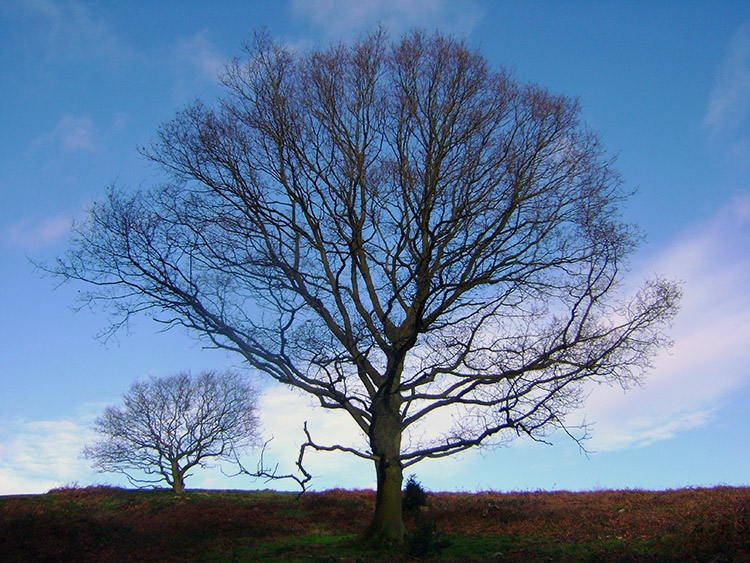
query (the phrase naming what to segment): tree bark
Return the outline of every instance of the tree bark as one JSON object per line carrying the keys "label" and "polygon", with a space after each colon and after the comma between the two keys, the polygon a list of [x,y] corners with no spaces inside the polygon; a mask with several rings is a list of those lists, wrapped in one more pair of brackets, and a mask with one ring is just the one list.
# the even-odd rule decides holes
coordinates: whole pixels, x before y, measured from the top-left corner
{"label": "tree bark", "polygon": [[402,423],[398,409],[380,403],[373,408],[374,414],[370,432],[371,449],[376,456],[377,490],[375,512],[371,523],[362,536],[363,540],[369,543],[398,543],[403,541],[405,532],[403,519],[401,490],[403,469],[400,458]]}
{"label": "tree bark", "polygon": [[185,487],[183,475],[182,471],[179,467],[178,462],[173,459],[171,463],[172,467],[172,482],[171,484],[174,492],[178,494],[184,492]]}

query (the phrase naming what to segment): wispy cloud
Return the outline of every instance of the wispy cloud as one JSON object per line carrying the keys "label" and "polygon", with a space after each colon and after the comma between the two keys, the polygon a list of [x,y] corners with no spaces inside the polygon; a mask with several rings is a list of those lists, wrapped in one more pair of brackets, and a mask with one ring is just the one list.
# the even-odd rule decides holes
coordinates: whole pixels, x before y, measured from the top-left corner
{"label": "wispy cloud", "polygon": [[210,37],[210,32],[207,30],[202,30],[189,37],[178,40],[176,46],[177,60],[181,63],[187,66],[203,80],[215,82],[224,69],[225,60],[220,51]]}
{"label": "wispy cloud", "polygon": [[40,149],[44,151],[62,151],[63,153],[90,152],[97,151],[99,139],[98,128],[90,117],[79,117],[71,115],[64,115],[57,123],[54,128],[39,135],[32,143],[30,148],[34,151]]}
{"label": "wispy cloud", "polygon": [[387,27],[395,36],[412,27],[416,27],[428,29],[443,28],[465,35],[469,34],[483,14],[478,4],[470,0],[458,3],[447,0],[362,0],[355,2],[344,0],[320,0],[313,2],[302,0],[294,0],[292,6],[295,14],[310,21],[313,26],[322,29],[327,36],[338,38],[381,23]]}
{"label": "wispy cloud", "polygon": [[86,441],[90,439],[90,432],[83,420],[65,419],[56,420],[28,421],[20,419],[3,421],[0,425],[0,494],[37,493],[45,492],[51,488],[81,480],[90,480],[91,471],[87,468],[88,462],[79,458],[80,451]]}
{"label": "wispy cloud", "polygon": [[56,243],[65,237],[70,231],[72,221],[70,216],[56,216],[39,219],[26,218],[8,226],[2,234],[2,239],[5,245],[28,252],[36,251],[43,247]]}
{"label": "wispy cloud", "polygon": [[96,60],[111,68],[117,68],[132,57],[132,52],[120,39],[103,16],[96,9],[97,5],[73,0],[14,0],[9,6],[27,17],[33,19],[37,32],[37,37],[42,41],[39,47],[44,49],[44,62],[50,63],[62,60]]}
{"label": "wispy cloud", "polygon": [[159,53],[154,56],[151,62],[156,64],[173,79],[173,95],[178,104],[182,104],[198,95],[206,95],[211,96],[219,93],[219,79],[224,70],[227,58],[211,37],[211,30],[205,29],[188,36],[180,37]]}
{"label": "wispy cloud", "polygon": [[718,71],[714,88],[711,93],[704,118],[704,123],[710,131],[715,142],[719,143],[732,160],[742,166],[743,172],[750,170],[750,133],[750,60],[750,22],[744,22],[737,29],[728,43],[725,56]]}
{"label": "wispy cloud", "polygon": [[704,122],[711,127],[718,128],[739,128],[750,112],[750,23],[746,22],[737,29],[729,42],[725,58],[719,70],[715,86],[711,94]]}
{"label": "wispy cloud", "polygon": [[[41,493],[55,487],[74,482],[84,486],[103,481],[128,486],[124,477],[114,474],[101,474],[92,470],[89,461],[81,458],[80,454],[84,445],[95,440],[96,436],[89,426],[94,417],[101,413],[104,404],[86,404],[79,415],[53,420],[0,420],[0,495]],[[273,439],[265,453],[265,467],[270,468],[278,464],[279,474],[294,472],[300,445],[305,441],[303,425],[306,421],[314,439],[321,444],[336,444],[364,446],[363,439],[347,415],[313,407],[310,397],[274,384],[262,395],[260,407],[264,436]],[[315,476],[311,488],[318,490],[340,487],[375,487],[375,475],[373,463],[346,454],[308,451],[304,461],[305,468]],[[227,477],[238,470],[233,464],[224,463],[216,467],[193,470],[187,486],[194,488],[268,487],[264,482],[241,476]],[[248,470],[255,471],[260,451],[250,451],[242,458]],[[280,489],[298,490],[294,481],[276,481],[269,486]]]}
{"label": "wispy cloud", "polygon": [[655,271],[684,281],[684,298],[672,332],[675,347],[656,358],[653,369],[641,388],[632,389],[626,393],[619,389],[600,387],[594,389],[584,410],[587,420],[594,423],[590,447],[597,451],[615,450],[646,445],[675,436],[679,432],[705,425],[717,416],[724,402],[736,390],[750,384],[750,296],[747,291],[750,280],[750,196],[744,196],[718,212],[713,218],[690,230],[652,259],[634,277],[644,277]]}
{"label": "wispy cloud", "polygon": [[[101,474],[92,470],[89,461],[81,458],[80,454],[84,445],[95,440],[97,435],[88,427],[93,419],[100,414],[105,404],[83,405],[79,414],[54,420],[0,420],[0,495],[41,493],[55,487],[74,482],[84,486],[104,481],[129,487],[125,478],[115,474]],[[310,398],[278,385],[273,385],[261,396],[260,407],[264,437],[273,438],[265,454],[264,464],[269,468],[278,464],[279,473],[294,473],[300,445],[305,441],[303,426],[306,421],[314,439],[319,443],[364,446],[364,439],[347,415],[314,407]],[[304,467],[314,475],[312,489],[321,490],[337,487],[375,487],[375,475],[373,463],[355,458],[351,454],[307,451]],[[223,463],[224,473],[219,466],[191,471],[188,486],[194,488],[268,487],[264,482],[241,476],[227,477],[238,469],[230,463]],[[250,451],[242,458],[248,470],[255,471],[260,451]],[[269,486],[280,489],[298,490],[294,481],[276,481]]]}
{"label": "wispy cloud", "polygon": [[58,123],[54,131],[50,134],[52,139],[57,140],[64,149],[72,151],[92,151],[96,149],[96,141],[97,131],[93,120],[87,117],[79,118],[69,115],[65,115]]}

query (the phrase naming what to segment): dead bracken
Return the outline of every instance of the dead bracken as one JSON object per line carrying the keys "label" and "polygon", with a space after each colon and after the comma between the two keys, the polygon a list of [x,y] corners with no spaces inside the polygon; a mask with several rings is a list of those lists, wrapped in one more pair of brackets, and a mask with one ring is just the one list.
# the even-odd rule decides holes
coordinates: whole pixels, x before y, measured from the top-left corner
{"label": "dead bracken", "polygon": [[[407,545],[364,548],[356,543],[357,534],[372,516],[375,492],[336,490],[302,495],[269,491],[190,491],[178,497],[168,490],[129,490],[106,486],[57,488],[44,495],[0,496],[0,538],[4,561],[244,561],[412,561]],[[533,492],[427,493],[427,509],[445,545],[439,552],[420,556],[418,560],[467,561],[501,560],[506,561],[677,561],[741,561],[750,560],[750,488],[718,487],[661,491]],[[407,518],[407,528],[417,525]]]}

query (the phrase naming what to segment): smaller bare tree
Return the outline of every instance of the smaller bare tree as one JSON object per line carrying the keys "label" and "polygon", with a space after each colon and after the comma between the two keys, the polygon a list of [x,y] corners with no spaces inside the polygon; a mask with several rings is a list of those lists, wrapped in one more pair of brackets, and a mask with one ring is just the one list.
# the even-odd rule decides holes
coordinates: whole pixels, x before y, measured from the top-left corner
{"label": "smaller bare tree", "polygon": [[258,443],[258,422],[256,414],[256,392],[235,372],[229,371],[221,373],[206,371],[194,377],[187,373],[135,382],[123,396],[124,408],[109,406],[94,423],[92,428],[104,438],[83,450],[84,457],[93,460],[93,467],[101,472],[114,472],[123,474],[134,485],[155,484],[164,480],[178,493],[184,491],[188,471],[197,466],[206,467],[210,461],[235,458],[237,452]]}

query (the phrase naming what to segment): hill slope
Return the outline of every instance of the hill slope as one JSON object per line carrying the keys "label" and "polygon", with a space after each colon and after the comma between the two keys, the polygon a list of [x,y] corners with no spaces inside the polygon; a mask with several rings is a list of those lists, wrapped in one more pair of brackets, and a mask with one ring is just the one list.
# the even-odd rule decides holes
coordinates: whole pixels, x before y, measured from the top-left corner
{"label": "hill slope", "polygon": [[168,490],[131,490],[101,487],[55,489],[45,495],[0,496],[0,558],[4,561],[296,561],[411,561],[415,560],[486,561],[750,561],[750,488],[687,489],[661,492],[635,491],[500,493],[428,493],[428,508],[406,515],[410,536],[406,545],[381,550],[363,549],[356,544],[356,534],[366,526],[374,505],[373,491],[332,491],[306,494],[299,499],[293,493],[229,491],[190,491],[178,497]]}

